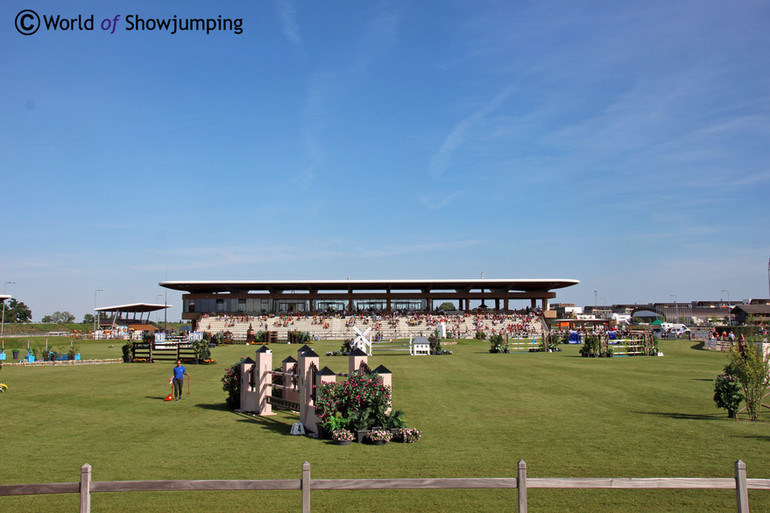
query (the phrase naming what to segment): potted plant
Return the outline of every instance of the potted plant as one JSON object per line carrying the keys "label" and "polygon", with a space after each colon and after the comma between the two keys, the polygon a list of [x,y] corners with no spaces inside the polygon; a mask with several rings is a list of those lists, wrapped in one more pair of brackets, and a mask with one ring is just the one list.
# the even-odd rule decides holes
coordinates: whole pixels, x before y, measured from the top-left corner
{"label": "potted plant", "polygon": [[354,433],[352,431],[342,428],[332,431],[331,437],[335,444],[340,445],[348,445],[352,442],[355,437]]}
{"label": "potted plant", "polygon": [[374,445],[383,445],[390,441],[393,435],[390,430],[379,428],[374,428],[369,431],[368,438]]}
{"label": "potted plant", "polygon": [[324,422],[319,423],[321,428],[318,433],[320,434],[328,436],[332,435],[335,431],[344,430],[348,427],[349,419],[342,416],[342,415],[338,410],[334,415],[328,416]]}
{"label": "potted plant", "polygon": [[393,439],[398,440],[404,443],[413,443],[420,440],[421,436],[421,432],[414,428],[401,428],[397,430],[397,432]]}
{"label": "potted plant", "polygon": [[76,356],[78,348],[76,346],[72,345],[68,350],[67,354],[68,358],[68,360],[75,360],[75,356]]}

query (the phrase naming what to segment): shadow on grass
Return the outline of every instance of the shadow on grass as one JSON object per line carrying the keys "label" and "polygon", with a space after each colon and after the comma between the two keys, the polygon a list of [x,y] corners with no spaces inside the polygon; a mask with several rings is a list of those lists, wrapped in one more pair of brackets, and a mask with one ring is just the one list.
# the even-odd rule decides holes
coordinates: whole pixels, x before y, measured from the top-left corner
{"label": "shadow on grass", "polygon": [[211,404],[199,403],[194,406],[203,409],[226,412],[239,417],[238,422],[243,422],[255,424],[265,429],[284,434],[289,434],[291,428],[291,424],[287,424],[283,422],[275,417],[262,417],[254,414],[234,411],[230,410],[225,403],[215,403]]}
{"label": "shadow on grass", "polygon": [[222,402],[222,403],[207,404],[199,403],[194,406],[203,409],[213,410],[220,411],[229,411],[226,403]]}
{"label": "shadow on grass", "polygon": [[701,341],[691,346],[690,349],[697,350],[701,350],[705,351],[705,342],[703,341]]}
{"label": "shadow on grass", "polygon": [[739,438],[755,439],[760,441],[769,442],[770,442],[770,435],[743,435],[743,436]]}
{"label": "shadow on grass", "polygon": [[646,412],[638,411],[632,413],[647,415],[653,415],[661,417],[682,420],[728,420],[728,417],[724,414],[717,413],[713,414],[693,414],[687,413],[665,412]]}
{"label": "shadow on grass", "polygon": [[234,412],[237,416],[241,417],[238,422],[243,422],[255,424],[259,426],[263,429],[286,435],[290,435],[291,425],[281,421],[274,417],[264,417],[250,414]]}
{"label": "shadow on grass", "polygon": [[164,399],[168,396],[145,396],[146,399],[161,400],[166,400]]}

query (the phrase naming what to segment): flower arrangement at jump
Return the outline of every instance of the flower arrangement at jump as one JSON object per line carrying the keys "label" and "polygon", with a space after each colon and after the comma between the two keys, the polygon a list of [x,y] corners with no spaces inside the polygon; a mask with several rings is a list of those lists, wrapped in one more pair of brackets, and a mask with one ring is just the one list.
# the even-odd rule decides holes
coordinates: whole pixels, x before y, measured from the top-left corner
{"label": "flower arrangement at jump", "polygon": [[2,383],[0,383],[0,393],[7,391],[8,388],[6,384]]}
{"label": "flower arrangement at jump", "polygon": [[[403,412],[391,409],[391,387],[384,385],[382,377],[376,373],[359,370],[350,375],[345,382],[325,383],[321,386],[316,404],[316,414],[319,418],[325,434],[335,440],[342,436],[352,436],[353,431],[369,431],[368,439],[373,441],[378,439],[389,441],[392,436],[392,429],[404,428]],[[350,435],[341,432],[346,430]]]}

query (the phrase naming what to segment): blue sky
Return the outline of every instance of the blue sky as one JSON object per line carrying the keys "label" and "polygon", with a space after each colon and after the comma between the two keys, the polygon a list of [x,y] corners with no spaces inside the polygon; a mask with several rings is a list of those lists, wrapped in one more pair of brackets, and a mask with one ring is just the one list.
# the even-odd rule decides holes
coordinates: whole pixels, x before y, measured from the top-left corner
{"label": "blue sky", "polygon": [[[0,281],[14,281],[6,290],[29,305],[36,320],[59,309],[81,316],[93,308],[96,288],[98,305],[158,301],[159,281],[220,279],[475,278],[571,278],[583,283],[558,293],[557,301],[585,304],[614,303],[706,299],[768,297],[770,158],[770,3],[765,1],[531,2],[305,2],[286,0],[251,2],[130,2],[111,6],[97,1],[33,2],[11,0],[0,5],[0,171],[1,175]],[[243,34],[125,30],[129,14],[148,18],[243,18]],[[40,15],[95,16],[94,31],[45,31],[24,37],[13,28],[16,14],[30,8]],[[114,35],[100,29],[100,21],[120,15]],[[169,303],[181,305],[179,293],[169,292]]]}

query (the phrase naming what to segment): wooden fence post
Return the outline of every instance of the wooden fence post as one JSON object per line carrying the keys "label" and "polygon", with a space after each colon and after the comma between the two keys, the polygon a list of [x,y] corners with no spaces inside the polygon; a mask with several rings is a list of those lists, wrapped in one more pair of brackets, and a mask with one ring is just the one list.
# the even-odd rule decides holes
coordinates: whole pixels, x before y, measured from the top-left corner
{"label": "wooden fence post", "polygon": [[741,460],[736,460],[735,465],[736,497],[738,513],[749,513],[749,502],[747,486],[747,477],[746,464]]}
{"label": "wooden fence post", "polygon": [[91,475],[92,467],[87,463],[81,466],[80,487],[80,513],[90,513],[90,495]]}
{"label": "wooden fence post", "polygon": [[527,513],[527,487],[526,483],[527,469],[526,463],[523,459],[518,462],[517,484],[518,494],[518,513]]}
{"label": "wooden fence post", "polygon": [[310,478],[310,463],[306,461],[303,463],[302,472],[301,488],[302,492],[302,513],[311,513]]}

